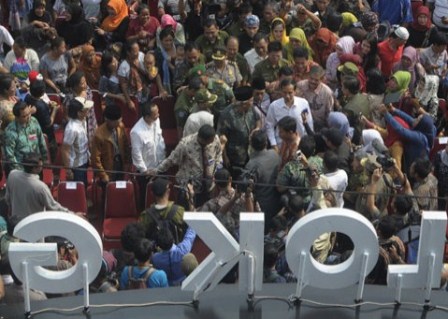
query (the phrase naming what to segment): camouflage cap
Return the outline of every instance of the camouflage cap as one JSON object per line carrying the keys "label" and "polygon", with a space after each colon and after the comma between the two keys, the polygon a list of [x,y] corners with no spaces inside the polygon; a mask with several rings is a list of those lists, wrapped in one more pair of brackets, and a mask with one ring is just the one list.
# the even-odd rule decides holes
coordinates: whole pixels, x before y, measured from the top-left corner
{"label": "camouflage cap", "polygon": [[206,102],[211,103],[215,103],[217,99],[217,95],[213,94],[210,93],[207,89],[203,88],[204,89],[199,89],[195,94],[195,101],[199,103],[204,103]]}

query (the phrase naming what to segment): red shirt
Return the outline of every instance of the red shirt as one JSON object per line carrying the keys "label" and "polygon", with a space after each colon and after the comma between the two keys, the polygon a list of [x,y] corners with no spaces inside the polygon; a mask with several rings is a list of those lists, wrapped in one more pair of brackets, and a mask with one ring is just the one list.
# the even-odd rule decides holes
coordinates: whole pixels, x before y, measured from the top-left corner
{"label": "red shirt", "polygon": [[401,60],[402,55],[404,46],[401,46],[395,51],[392,50],[389,45],[389,40],[386,40],[378,44],[378,54],[381,60],[381,70],[383,75],[387,77],[390,77],[392,70],[393,65],[397,62]]}
{"label": "red shirt", "polygon": [[144,26],[142,25],[139,18],[132,19],[129,24],[129,25],[126,36],[128,37],[137,35],[140,31],[145,31],[149,33],[149,38],[151,39],[155,37],[156,35],[156,31],[157,29],[160,25],[159,21],[155,18],[151,16]]}

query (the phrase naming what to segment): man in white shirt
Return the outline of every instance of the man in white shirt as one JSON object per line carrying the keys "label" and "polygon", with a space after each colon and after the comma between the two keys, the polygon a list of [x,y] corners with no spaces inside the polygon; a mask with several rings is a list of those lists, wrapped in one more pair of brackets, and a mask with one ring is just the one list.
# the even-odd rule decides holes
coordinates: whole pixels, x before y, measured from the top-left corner
{"label": "man in white shirt", "polygon": [[138,172],[141,174],[138,179],[140,190],[140,204],[143,205],[145,201],[146,187],[148,181],[149,173],[153,171],[165,158],[165,144],[160,125],[159,112],[158,106],[147,101],[142,107],[142,116],[139,121],[135,124],[130,133],[132,150],[132,161]]}
{"label": "man in white shirt", "polygon": [[343,170],[338,168],[339,162],[339,158],[337,154],[333,151],[326,151],[323,158],[325,170],[326,170],[325,176],[327,177],[330,187],[334,190],[334,194],[336,201],[336,206],[342,208],[344,205],[344,201],[343,196],[345,191],[348,184],[348,177],[347,173]]}
{"label": "man in white shirt", "polygon": [[80,181],[87,187],[87,169],[90,157],[89,144],[86,119],[88,110],[93,107],[93,102],[81,97],[77,97],[68,104],[68,113],[69,121],[65,129],[62,150],[62,157],[64,166],[71,168],[66,171],[68,181],[69,180]]}
{"label": "man in white shirt", "polygon": [[281,81],[280,86],[283,97],[271,103],[266,118],[266,129],[269,141],[274,150],[278,151],[281,145],[281,138],[280,138],[277,126],[278,121],[285,116],[291,116],[297,121],[297,131],[300,137],[306,135],[306,131],[301,118],[301,114],[305,113],[307,118],[307,122],[312,131],[313,129],[313,121],[310,108],[307,100],[295,96],[296,82],[290,79],[285,79]]}
{"label": "man in white shirt", "polygon": [[245,53],[244,56],[248,63],[250,68],[251,73],[253,73],[255,65],[260,62],[266,59],[267,57],[267,52],[268,40],[267,38],[264,34],[258,33],[254,36],[254,48],[253,48]]}

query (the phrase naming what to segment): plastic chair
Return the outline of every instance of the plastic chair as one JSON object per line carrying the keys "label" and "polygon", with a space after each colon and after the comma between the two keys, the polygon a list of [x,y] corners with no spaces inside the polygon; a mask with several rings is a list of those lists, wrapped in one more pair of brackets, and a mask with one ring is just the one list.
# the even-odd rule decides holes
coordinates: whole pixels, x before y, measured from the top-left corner
{"label": "plastic chair", "polygon": [[133,182],[128,181],[118,181],[114,182],[107,183],[106,190],[105,209],[103,227],[103,237],[104,241],[120,241],[121,233],[125,226],[130,223],[137,221],[138,217],[136,207],[134,188]]}
{"label": "plastic chair", "polygon": [[79,182],[60,182],[58,186],[58,202],[63,206],[74,212],[81,212],[87,215],[87,203],[86,196],[85,187],[83,183],[78,181]]}

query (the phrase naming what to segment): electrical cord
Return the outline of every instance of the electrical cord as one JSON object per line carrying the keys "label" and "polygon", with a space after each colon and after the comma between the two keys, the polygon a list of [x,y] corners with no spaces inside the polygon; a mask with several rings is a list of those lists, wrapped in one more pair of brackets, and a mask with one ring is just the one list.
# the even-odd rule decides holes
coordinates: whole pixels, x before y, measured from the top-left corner
{"label": "electrical cord", "polygon": [[[156,301],[158,302],[153,302],[137,304],[110,304],[90,305],[89,308],[117,308],[124,307],[122,308],[133,307],[137,307],[160,306],[184,306],[193,307],[193,302],[184,302],[162,301]],[[84,309],[84,305],[72,308],[45,308],[37,311],[31,312],[31,315],[35,315],[47,312],[73,312],[79,310]]]}

